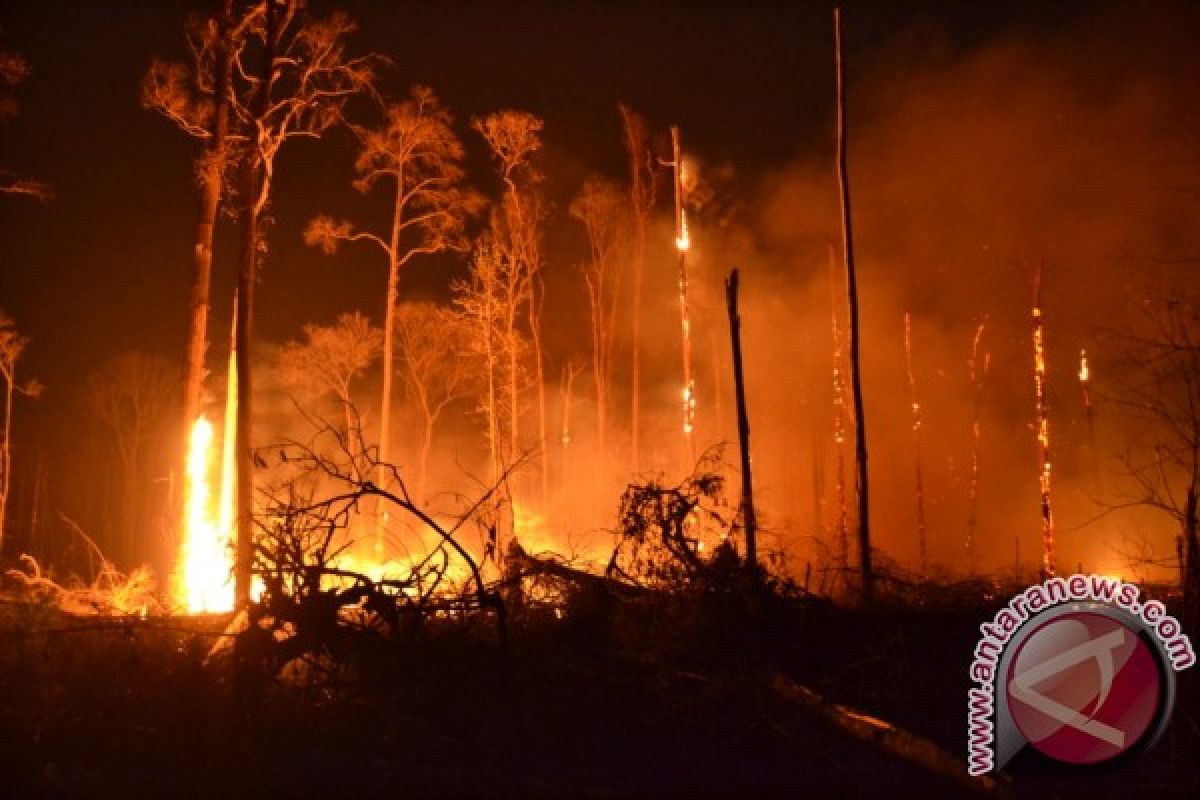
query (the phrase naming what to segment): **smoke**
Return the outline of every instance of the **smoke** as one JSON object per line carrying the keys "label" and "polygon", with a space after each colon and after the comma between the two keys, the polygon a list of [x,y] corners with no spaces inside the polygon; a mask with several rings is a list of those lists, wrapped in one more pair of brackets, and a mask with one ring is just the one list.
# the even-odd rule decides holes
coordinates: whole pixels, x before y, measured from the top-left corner
{"label": "smoke", "polygon": [[[1034,430],[1030,309],[1037,266],[1043,264],[1042,301],[1046,316],[1052,451],[1060,565],[1112,570],[1124,568],[1119,553],[1130,534],[1147,526],[1158,533],[1158,556],[1169,554],[1170,525],[1125,514],[1088,525],[1120,478],[1111,456],[1125,436],[1121,419],[1099,411],[1096,454],[1092,456],[1076,373],[1080,348],[1086,348],[1101,375],[1113,362],[1104,351],[1105,332],[1124,328],[1142,300],[1187,287],[1165,262],[1195,252],[1195,236],[1181,220],[1195,213],[1195,131],[1187,114],[1196,97],[1185,76],[1194,56],[1166,71],[1158,59],[1142,59],[1151,44],[1136,24],[1118,48],[1107,18],[1108,37],[1062,33],[1035,39],[1004,38],[955,54],[927,36],[910,39],[861,68],[850,84],[850,166],[863,324],[862,344],[876,545],[911,566],[916,564],[914,462],[903,348],[903,314],[912,311],[916,382],[925,417],[923,455],[932,560],[961,570],[966,523],[972,399],[968,365],[973,330],[987,318],[982,348],[992,356],[984,396],[979,543],[982,568],[1011,570],[1018,551],[1028,573],[1041,557]],[[812,479],[811,448],[830,449],[830,293],[825,243],[839,237],[831,142],[826,152],[808,154],[763,181],[750,223],[765,260],[747,270],[746,334],[759,472],[777,516],[817,531],[806,490]],[[1153,46],[1170,52],[1173,43],[1157,40]],[[818,459],[831,477],[832,459]]]}

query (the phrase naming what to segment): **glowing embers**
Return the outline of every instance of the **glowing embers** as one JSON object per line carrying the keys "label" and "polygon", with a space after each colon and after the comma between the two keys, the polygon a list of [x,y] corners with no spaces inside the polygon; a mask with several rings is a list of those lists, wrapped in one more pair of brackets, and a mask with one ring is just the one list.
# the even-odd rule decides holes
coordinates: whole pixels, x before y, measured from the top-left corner
{"label": "glowing embers", "polygon": [[690,248],[690,239],[687,222],[686,210],[680,209],[679,229],[675,244],[677,250],[682,253],[686,253]]}
{"label": "glowing embers", "polygon": [[[185,537],[179,574],[180,587],[179,600],[187,611],[194,613],[229,611],[235,606],[229,529],[223,530],[214,516],[209,478],[213,447],[213,428],[203,415],[193,425],[188,449],[185,523]],[[224,512],[220,518],[229,519]]]}

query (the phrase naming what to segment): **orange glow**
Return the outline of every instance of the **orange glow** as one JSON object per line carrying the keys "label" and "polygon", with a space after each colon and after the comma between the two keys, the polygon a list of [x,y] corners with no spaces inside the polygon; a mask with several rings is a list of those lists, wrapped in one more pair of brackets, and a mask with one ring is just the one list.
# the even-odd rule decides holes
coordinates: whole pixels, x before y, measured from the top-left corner
{"label": "orange glow", "polygon": [[181,557],[179,602],[191,613],[229,611],[235,606],[232,576],[232,557],[228,532],[222,530],[212,513],[209,474],[212,451],[213,429],[206,417],[200,416],[192,426],[187,463],[187,489],[185,539]]}
{"label": "orange glow", "polygon": [[681,209],[680,214],[680,222],[679,233],[675,241],[676,248],[681,252],[687,252],[690,248],[690,238],[687,224],[686,211]]}

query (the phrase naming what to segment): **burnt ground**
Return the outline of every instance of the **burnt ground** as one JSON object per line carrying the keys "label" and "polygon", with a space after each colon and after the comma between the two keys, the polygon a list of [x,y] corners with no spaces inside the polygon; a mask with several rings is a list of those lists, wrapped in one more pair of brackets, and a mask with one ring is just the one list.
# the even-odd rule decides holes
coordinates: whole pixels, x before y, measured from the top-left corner
{"label": "burnt ground", "polygon": [[[308,688],[274,684],[250,706],[234,703],[228,661],[204,659],[220,620],[146,620],[121,625],[64,619],[47,610],[12,604],[0,608],[0,797],[436,797],[950,797],[976,794],[972,787],[905,762],[834,728],[818,715],[782,698],[770,686],[770,675],[781,672],[827,696],[931,739],[958,758],[964,753],[966,672],[978,625],[993,609],[973,602],[938,608],[891,604],[867,614],[802,599],[744,601],[683,597],[620,608],[576,597],[563,621],[549,614],[524,614],[513,620],[510,655],[502,664],[490,631],[449,623],[430,624],[408,635],[385,656],[346,666],[336,684]],[[1019,797],[1195,797],[1200,781],[1195,684],[1185,682],[1176,719],[1162,742],[1145,757],[1104,772],[1017,774],[1010,792]]]}

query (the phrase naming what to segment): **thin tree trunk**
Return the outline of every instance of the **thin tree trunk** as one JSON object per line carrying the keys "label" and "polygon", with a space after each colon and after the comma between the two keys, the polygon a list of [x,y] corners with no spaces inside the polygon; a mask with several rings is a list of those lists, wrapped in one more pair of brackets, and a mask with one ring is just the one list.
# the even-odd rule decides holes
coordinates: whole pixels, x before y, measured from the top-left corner
{"label": "thin tree trunk", "polygon": [[672,125],[671,130],[673,153],[676,230],[676,247],[678,255],[678,283],[681,325],[681,347],[683,376],[682,399],[683,418],[682,427],[684,435],[688,469],[692,468],[696,462],[694,435],[695,388],[692,372],[692,349],[688,289],[687,252],[689,248],[683,193],[682,153],[679,128]]}
{"label": "thin tree trunk", "polygon": [[1043,330],[1043,315],[1041,307],[1041,280],[1042,268],[1039,263],[1035,278],[1035,297],[1032,312],[1034,356],[1034,371],[1039,471],[1040,501],[1043,541],[1043,572],[1046,577],[1054,577],[1055,571],[1054,524],[1051,501],[1051,479],[1049,427],[1045,394],[1045,364]]}
{"label": "thin tree trunk", "polygon": [[253,499],[252,376],[250,368],[250,344],[253,338],[252,325],[253,321],[252,310],[257,268],[257,215],[255,204],[260,185],[256,155],[251,154],[243,167],[242,191],[246,193],[239,221],[241,228],[241,250],[237,286],[238,299],[236,317],[236,372],[238,376],[235,436],[236,446],[236,487],[237,509],[235,574],[235,605],[243,608],[250,602],[253,558]]}
{"label": "thin tree trunk", "polygon": [[[190,288],[188,338],[185,366],[182,418],[182,458],[178,459],[178,475],[185,476],[192,426],[200,414],[208,339],[207,333],[213,254],[214,231],[221,197],[228,125],[228,94],[232,71],[232,54],[227,41],[232,20],[232,0],[216,0],[217,10],[216,79],[213,122],[211,134],[203,161],[201,193],[195,237],[192,281]],[[173,519],[182,524],[186,491],[176,492],[172,507]],[[182,536],[177,534],[169,550],[173,554],[182,542]]]}
{"label": "thin tree trunk", "polygon": [[969,364],[973,394],[972,415],[972,438],[968,508],[967,532],[965,546],[969,569],[973,573],[976,566],[976,535],[977,531],[981,438],[982,399],[984,382],[989,366],[990,358],[985,353],[981,367],[979,359],[979,346],[985,329],[986,321],[979,323],[973,338],[971,357]]}
{"label": "thin tree trunk", "polygon": [[843,256],[845,265],[849,311],[849,337],[853,414],[855,430],[856,481],[858,516],[858,539],[863,603],[871,603],[874,592],[874,577],[872,568],[869,505],[866,429],[861,376],[859,307],[853,245],[851,200],[847,164],[847,133],[845,92],[843,62],[841,13],[840,7],[834,7],[837,118],[837,170],[840,189],[843,244]]}
{"label": "thin tree trunk", "polygon": [[745,393],[738,303],[739,271],[734,267],[726,281],[727,307],[730,329],[741,468],[742,489],[741,494],[741,506],[746,544],[746,562],[752,566],[757,565],[757,526],[753,498],[748,415]]}
{"label": "thin tree trunk", "polygon": [[542,514],[547,513],[547,504],[549,493],[549,455],[547,447],[547,421],[545,383],[541,331],[541,319],[540,310],[544,289],[539,278],[535,276],[532,281],[528,312],[528,318],[533,346],[538,397],[539,431],[539,449],[541,469],[541,492],[540,501]]}
{"label": "thin tree trunk", "polygon": [[[396,193],[388,252],[388,275],[385,302],[382,391],[380,412],[379,467],[377,481],[380,486],[384,486],[388,467],[391,463],[391,447],[390,419],[392,404],[395,312],[398,301],[398,288],[400,264],[398,260],[401,230],[403,221],[403,171],[396,175]],[[374,553],[377,560],[382,560],[383,556],[386,521],[386,503],[381,497],[376,504],[376,519]]]}
{"label": "thin tree trunk", "polygon": [[[261,154],[257,141],[251,141],[242,166],[242,207],[240,215],[241,236],[238,284],[236,365],[238,378],[237,387],[237,425],[236,430],[237,468],[236,484],[237,506],[237,526],[235,568],[235,605],[245,607],[250,603],[252,583],[254,524],[253,474],[254,462],[252,429],[253,411],[252,398],[251,345],[253,341],[253,311],[258,255],[258,226],[260,205],[267,192]],[[273,70],[276,15],[276,3],[268,2],[266,7],[265,42],[257,101],[259,119],[263,117],[269,102],[270,87]]]}
{"label": "thin tree trunk", "polygon": [[846,485],[846,432],[844,362],[841,327],[838,322],[835,251],[834,245],[830,242],[828,248],[831,299],[832,371],[833,417],[832,421],[836,463],[835,480],[837,519],[834,544],[835,564],[841,570],[847,566],[849,559],[849,515]]}
{"label": "thin tree trunk", "polygon": [[906,368],[910,394],[910,408],[912,416],[912,426],[914,453],[915,497],[920,573],[922,577],[928,576],[928,548],[926,524],[921,435],[922,421],[917,393],[913,357],[910,313],[906,312],[904,318],[904,340]]}

